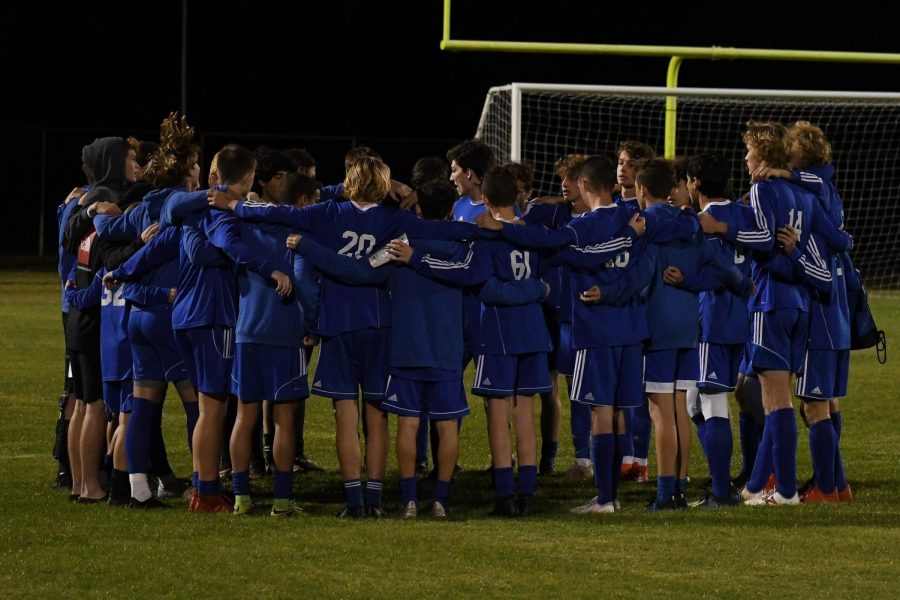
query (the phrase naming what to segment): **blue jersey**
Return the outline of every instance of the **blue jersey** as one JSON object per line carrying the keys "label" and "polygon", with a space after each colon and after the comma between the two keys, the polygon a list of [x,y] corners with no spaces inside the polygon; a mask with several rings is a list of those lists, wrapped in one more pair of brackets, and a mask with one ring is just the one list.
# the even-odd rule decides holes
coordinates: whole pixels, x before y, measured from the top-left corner
{"label": "blue jersey", "polygon": [[485,206],[483,202],[475,202],[470,195],[464,195],[454,203],[452,211],[452,220],[473,223],[477,217],[485,211]]}
{"label": "blue jersey", "polygon": [[[571,311],[570,300],[567,296],[569,284],[568,279],[568,270],[565,266],[551,265],[543,261],[542,266],[541,279],[548,283],[550,290],[546,303],[555,310],[559,318],[560,322],[571,322]],[[560,203],[549,205],[540,205],[531,201],[526,205],[526,209],[520,219],[527,224],[543,226],[552,229],[556,229],[567,224],[572,220],[572,208],[570,203]],[[563,321],[563,313],[569,316]]]}
{"label": "blue jersey", "polygon": [[[340,254],[363,261],[375,249],[404,233],[411,237],[430,237],[444,231],[455,233],[466,232],[477,233],[475,226],[442,222],[423,222],[410,212],[381,206],[376,204],[363,206],[350,202],[326,202],[302,208],[270,205],[252,202],[239,202],[235,208],[235,215],[242,219],[255,220],[284,225],[312,236],[320,244]],[[330,337],[344,333],[371,328],[391,327],[390,299],[384,286],[349,286],[331,277],[323,276],[319,307],[319,331],[322,336]]]}
{"label": "blue jersey", "polygon": [[[274,269],[268,257],[260,256],[248,248],[241,238],[242,229],[240,221],[230,212],[211,209],[203,213],[186,218],[183,223],[180,256],[180,269],[175,306],[172,314],[173,330],[217,325],[231,328],[235,327],[237,318],[237,294],[235,272],[235,265],[241,265],[269,279]],[[199,254],[204,245],[205,240],[220,250],[224,260],[219,263],[208,264]]]}
{"label": "blue jersey", "polygon": [[[700,292],[701,341],[716,344],[743,344],[750,339],[750,319],[746,298],[738,295],[726,287],[722,286],[715,289]],[[752,250],[735,246],[725,239],[717,236],[705,236],[705,243],[740,270],[743,277],[750,277]],[[739,203],[726,200],[717,202],[710,202],[703,211],[728,224],[730,230],[737,230],[746,220],[750,209]]]}
{"label": "blue jersey", "polygon": [[[303,330],[303,315],[297,296],[296,281],[294,292],[285,298],[275,292],[275,281],[243,264],[237,267],[239,306],[236,330],[236,342],[262,344],[272,346],[298,347],[302,344]],[[271,268],[290,275],[293,270],[293,253],[284,243],[290,232],[286,227],[277,225],[241,223],[241,238],[248,251],[259,256],[272,256]]]}
{"label": "blue jersey", "polygon": [[67,289],[66,294],[71,305],[83,310],[99,306],[101,318],[100,329],[100,352],[102,381],[120,381],[131,378],[133,366],[131,348],[128,337],[128,322],[129,310],[122,293],[127,284],[119,283],[111,289],[106,289],[101,282],[107,270],[100,269],[87,289],[81,290]]}

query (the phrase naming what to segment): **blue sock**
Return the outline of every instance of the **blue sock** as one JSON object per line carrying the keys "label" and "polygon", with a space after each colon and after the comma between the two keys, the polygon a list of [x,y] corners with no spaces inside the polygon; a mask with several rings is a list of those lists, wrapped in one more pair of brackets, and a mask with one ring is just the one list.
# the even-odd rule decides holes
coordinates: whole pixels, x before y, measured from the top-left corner
{"label": "blue sock", "polygon": [[674,493],[676,482],[676,476],[657,476],[657,502],[661,504],[668,502]]}
{"label": "blue sock", "polygon": [[135,397],[133,401],[133,409],[128,425],[126,440],[126,453],[129,473],[133,474],[140,473],[147,473],[150,449],[151,428],[162,409],[162,405],[142,398]]}
{"label": "blue sock", "polygon": [[197,421],[199,418],[199,402],[188,402],[182,401],[186,416],[187,437],[188,447],[191,452],[193,451],[193,442],[192,440]]}
{"label": "blue sock", "polygon": [[612,496],[615,500],[618,496],[618,485],[620,480],[624,454],[622,449],[627,447],[628,441],[631,441],[631,433],[626,431],[615,436],[614,454],[611,474],[612,480]]}
{"label": "blue sock", "polygon": [[[555,459],[558,453],[558,448],[559,444],[555,441],[548,441],[542,443],[541,452],[541,457],[544,458],[545,457]],[[521,477],[521,470],[520,475]]]}
{"label": "blue sock", "polygon": [[842,412],[837,412],[830,415],[832,425],[835,431],[835,482],[838,490],[843,490],[848,486],[840,449],[840,440],[842,429]]}
{"label": "blue sock", "polygon": [[702,422],[697,423],[696,427],[698,440],[704,453],[708,458],[711,450],[710,450],[708,438],[709,434],[709,421],[704,419]]}
{"label": "blue sock", "polygon": [[677,479],[676,484],[676,491],[683,494],[687,491],[687,478],[683,479]]}
{"label": "blue sock", "polygon": [[570,416],[572,435],[572,440],[575,454],[575,458],[585,459],[589,459],[591,454],[590,442],[591,434],[591,409],[589,405],[579,402],[570,402],[571,411]]}
{"label": "blue sock", "polygon": [[361,483],[359,479],[354,479],[350,480],[345,480],[344,483],[345,491],[347,499],[347,506],[351,508],[362,507],[363,505],[363,500]]}
{"label": "blue sock", "polygon": [[625,435],[622,438],[616,437],[616,452],[623,457],[634,457],[635,452],[634,443],[634,413],[636,409],[632,408],[627,408],[622,410],[625,426],[625,432],[619,432]]}
{"label": "blue sock", "polygon": [[614,434],[597,434],[591,436],[595,483],[597,487],[598,504],[606,504],[613,501],[612,471],[615,455],[615,443]]}
{"label": "blue sock", "polygon": [[424,414],[420,416],[420,420],[416,438],[416,456],[415,460],[417,465],[426,461],[428,456],[429,418]]}
{"label": "blue sock", "polygon": [[822,493],[829,494],[835,490],[835,469],[836,433],[829,420],[822,420],[809,427],[809,441],[815,475],[816,485]]}
{"label": "blue sock", "polygon": [[730,468],[733,449],[733,438],[729,420],[721,417],[714,417],[705,421],[707,448],[707,460],[712,480],[712,494],[718,498],[724,499],[730,495]]}
{"label": "blue sock", "polygon": [[274,475],[274,486],[273,497],[276,499],[288,499],[292,497],[293,477],[293,469],[286,471],[275,470]]}
{"label": "blue sock", "polygon": [[417,495],[417,484],[415,476],[407,478],[400,478],[400,484],[402,503],[404,507],[410,502],[414,502],[418,500]]}
{"label": "blue sock", "polygon": [[506,468],[494,468],[495,486],[495,493],[498,498],[505,498],[513,495],[514,490],[513,479],[513,470],[511,466]]}
{"label": "blue sock", "polygon": [[649,415],[648,402],[645,398],[643,405],[634,409],[634,413],[632,418],[634,446],[633,454],[634,458],[647,459],[649,454],[650,439],[652,422]]}
{"label": "blue sock", "polygon": [[773,470],[773,464],[771,448],[772,446],[772,435],[773,427],[770,414],[765,417],[765,425],[753,467],[746,488],[752,492],[759,492],[764,489]]}
{"label": "blue sock", "polygon": [[772,440],[772,454],[777,483],[777,488],[780,494],[786,498],[792,498],[796,493],[796,454],[798,435],[793,407],[773,411],[770,416],[773,420],[774,429]]}
{"label": "blue sock", "polygon": [[240,472],[232,471],[232,477],[233,491],[235,496],[242,495],[250,495],[250,489],[249,470]]}
{"label": "blue sock", "polygon": [[220,492],[220,486],[218,478],[213,480],[209,481],[200,480],[198,490],[200,495],[218,495]]}
{"label": "blue sock", "polygon": [[366,506],[381,506],[382,500],[383,482],[379,479],[368,479],[366,485]]}
{"label": "blue sock", "polygon": [[199,475],[197,471],[193,471],[191,476],[192,486],[193,488],[198,489],[199,489]]}
{"label": "blue sock", "polygon": [[111,454],[104,454],[103,459],[103,469],[107,471],[107,472],[111,472],[113,468],[113,458]]}
{"label": "blue sock", "polygon": [[172,474],[172,469],[169,463],[164,439],[162,431],[162,409],[157,418],[151,427],[150,434],[149,457],[149,466],[156,473],[160,475]]}
{"label": "blue sock", "polygon": [[434,497],[436,501],[441,503],[445,508],[449,508],[449,497],[451,482],[449,481],[437,480],[434,490]]}
{"label": "blue sock", "polygon": [[756,460],[756,456],[760,441],[758,438],[757,426],[751,412],[739,412],[739,431],[741,446],[742,459],[743,463],[742,468],[742,473],[749,474],[752,470]]}
{"label": "blue sock", "polygon": [[536,487],[536,481],[537,469],[535,465],[527,465],[529,466],[520,465],[518,469],[519,481],[519,493],[527,495],[534,495]]}

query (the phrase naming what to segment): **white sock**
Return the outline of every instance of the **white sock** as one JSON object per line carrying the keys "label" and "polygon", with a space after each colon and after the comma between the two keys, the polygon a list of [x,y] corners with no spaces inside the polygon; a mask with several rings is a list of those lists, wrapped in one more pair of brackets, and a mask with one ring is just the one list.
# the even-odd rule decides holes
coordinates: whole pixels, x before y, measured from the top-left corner
{"label": "white sock", "polygon": [[631,464],[635,462],[635,458],[632,456],[623,456],[622,460],[622,464]]}
{"label": "white sock", "polygon": [[129,474],[129,479],[131,490],[131,496],[137,500],[143,502],[149,500],[152,496],[149,487],[146,473],[137,473],[135,474]]}
{"label": "white sock", "polygon": [[648,458],[634,458],[633,461],[636,464],[640,466],[646,467],[648,462]]}
{"label": "white sock", "polygon": [[588,458],[576,458],[575,461],[578,466],[583,467],[591,467],[592,465],[591,460]]}

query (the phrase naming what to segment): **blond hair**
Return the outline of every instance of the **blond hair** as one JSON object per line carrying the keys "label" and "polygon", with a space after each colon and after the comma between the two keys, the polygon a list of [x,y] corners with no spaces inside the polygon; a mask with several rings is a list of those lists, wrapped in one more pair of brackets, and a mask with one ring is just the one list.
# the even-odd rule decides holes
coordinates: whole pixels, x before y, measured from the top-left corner
{"label": "blond hair", "polygon": [[347,171],[344,182],[344,195],[350,199],[359,202],[380,203],[389,192],[391,188],[391,175],[389,167],[378,158],[368,157],[363,157],[354,162]]}
{"label": "blond hair", "polygon": [[830,143],[828,142],[822,129],[807,121],[796,121],[787,131],[787,147],[789,156],[798,168],[806,168],[810,166],[830,163],[832,159],[832,151]]}
{"label": "blond hair", "polygon": [[776,122],[761,122],[749,121],[742,138],[745,144],[752,147],[767,166],[777,168],[784,168],[788,166],[788,154],[786,142],[787,130],[784,125]]}
{"label": "blond hair", "polygon": [[590,157],[585,154],[570,154],[557,160],[554,165],[555,174],[559,177],[572,179],[576,178],[582,165]]}

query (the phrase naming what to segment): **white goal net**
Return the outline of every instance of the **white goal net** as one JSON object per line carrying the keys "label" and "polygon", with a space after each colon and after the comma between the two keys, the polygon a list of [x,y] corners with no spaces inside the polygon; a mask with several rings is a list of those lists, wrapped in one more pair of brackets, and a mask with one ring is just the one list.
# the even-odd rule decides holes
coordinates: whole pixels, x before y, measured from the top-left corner
{"label": "white goal net", "polygon": [[612,154],[621,140],[636,140],[646,143],[662,155],[664,143],[666,96],[677,96],[676,152],[679,156],[713,151],[723,155],[733,163],[733,189],[738,196],[749,189],[749,179],[743,160],[745,149],[740,137],[748,120],[778,121],[788,125],[797,120],[807,120],[822,128],[832,145],[836,170],[835,183],[844,201],[846,228],[857,240],[852,256],[870,288],[900,290],[900,94],[743,90],[677,89],[516,83],[489,90],[476,135],[492,147],[499,162],[518,160],[529,162],[535,170],[535,190],[543,194],[558,193],[559,183],[553,172],[553,163],[568,153]]}

